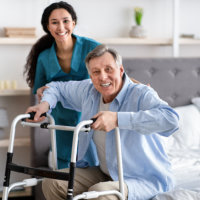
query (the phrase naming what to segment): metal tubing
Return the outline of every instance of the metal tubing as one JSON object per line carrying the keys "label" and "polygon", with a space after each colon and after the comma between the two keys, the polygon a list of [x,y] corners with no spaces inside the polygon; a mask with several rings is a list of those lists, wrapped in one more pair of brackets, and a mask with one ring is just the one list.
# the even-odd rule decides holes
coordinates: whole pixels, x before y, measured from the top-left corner
{"label": "metal tubing", "polygon": [[[85,125],[91,125],[93,122],[93,120],[89,120],[80,122],[76,127],[64,126],[55,125],[54,119],[49,115],[48,114],[48,118],[50,122],[50,124],[46,127],[49,129],[53,129],[51,132],[51,137],[52,141],[55,141],[52,145],[53,154],[55,163],[54,162],[54,167],[57,168],[57,161],[56,157],[57,154],[56,143],[55,129],[58,130],[65,130],[74,131],[72,149],[71,157],[71,161],[72,163],[76,163],[77,154],[78,140],[78,136],[80,131],[90,131],[90,127],[86,128]],[[118,126],[115,130],[116,140],[117,157],[118,163],[119,186],[119,188],[120,192],[114,190],[112,191],[106,191],[96,192],[95,195],[101,196],[104,195],[112,194],[116,195],[121,199],[119,200],[124,200],[124,187],[123,170],[122,163],[121,146],[119,129]],[[8,149],[8,153],[13,153],[14,140],[15,134],[16,125],[19,120],[30,117],[30,114],[21,114],[23,115],[18,115],[13,121],[11,126],[10,137],[10,143]],[[25,185],[24,184],[23,182],[19,183],[13,184],[9,187],[4,187],[2,200],[7,200],[9,191],[14,187],[21,185]],[[42,123],[37,123],[21,122],[22,125],[27,126],[36,127],[40,127]],[[93,195],[93,194],[88,194],[91,192],[83,194],[74,197],[74,200],[80,199],[85,197],[86,198]]]}
{"label": "metal tubing", "polygon": [[2,200],[7,200],[8,198],[8,187],[3,187],[3,191]]}
{"label": "metal tubing", "polygon": [[124,184],[123,171],[122,158],[121,145],[120,134],[119,129],[117,126],[115,129],[116,145],[117,153],[118,167],[119,183],[119,189],[123,197],[123,199],[125,199],[124,192]]}
{"label": "metal tubing", "polygon": [[8,195],[10,191],[14,188],[20,186],[25,186],[26,184],[26,183],[22,181],[23,182],[19,182],[11,184],[8,189]]}
{"label": "metal tubing", "polygon": [[124,199],[121,193],[115,190],[109,190],[107,191],[98,191],[100,192],[95,191],[85,192],[81,194],[74,197],[73,200],[84,199],[91,199],[98,198],[100,196],[110,195],[114,195],[119,196],[117,197],[121,200],[125,200]]}
{"label": "metal tubing", "polygon": [[[68,126],[55,125],[51,125],[49,124],[47,128],[50,129],[62,130],[69,131],[74,131],[76,127]],[[24,126],[37,127],[41,128],[39,127],[41,127],[41,123],[25,122],[24,121],[20,123]],[[90,131],[90,128],[86,128],[84,127],[79,131],[83,131],[85,132]]]}
{"label": "metal tubing", "polygon": [[[57,154],[56,139],[56,134],[55,129],[50,129],[51,137],[52,154],[53,166],[53,170],[54,170],[58,169],[57,162]],[[51,125],[55,125],[55,121],[53,117],[49,114],[47,114],[47,117]]]}
{"label": "metal tubing", "polygon": [[[21,119],[30,117],[30,114],[24,114],[20,115],[17,115],[19,116],[15,117],[11,125],[10,136],[10,140],[8,148],[8,152],[6,153],[10,154],[13,154],[14,143],[15,133],[16,126],[19,120],[21,120]],[[8,186],[4,186],[3,189],[3,191],[2,200],[7,200],[8,198],[9,188]],[[10,169],[9,171],[9,177],[10,175]],[[6,166],[6,171],[8,170]],[[12,159],[11,160],[12,162]],[[10,180],[10,177],[9,178]]]}
{"label": "metal tubing", "polygon": [[[92,124],[94,122],[91,120],[87,120],[85,121],[80,122],[75,128],[74,131],[72,146],[71,159],[72,164],[73,163],[76,163],[77,147],[78,145],[78,136],[80,131],[82,131],[82,128],[83,126]],[[89,129],[90,131],[90,128]]]}
{"label": "metal tubing", "polygon": [[[90,199],[95,197],[96,194],[96,198],[97,197],[105,195],[113,194],[118,196],[120,200],[124,200],[125,199],[124,190],[124,186],[123,169],[122,160],[121,147],[120,132],[118,127],[116,127],[115,130],[116,146],[117,156],[118,168],[119,184],[119,188],[120,192],[114,190],[108,191],[94,192],[88,192],[78,195],[73,198],[73,200],[84,199]],[[71,159],[71,162],[75,162],[76,160],[77,149],[78,139],[78,135],[81,128],[84,125],[92,124],[94,122],[91,120],[87,121],[84,121],[80,122],[74,131],[73,144]],[[93,194],[90,194],[91,193]]]}
{"label": "metal tubing", "polygon": [[8,152],[13,153],[14,142],[15,134],[16,125],[18,121],[24,118],[29,118],[30,116],[30,114],[21,114],[23,115],[19,115],[16,117],[15,118],[12,123],[11,125],[10,136],[10,141],[8,149]]}
{"label": "metal tubing", "polygon": [[83,126],[92,124],[93,122],[93,120],[86,120],[88,121],[83,121],[81,122],[75,127],[73,136],[72,147],[71,157],[70,170],[70,178],[68,182],[68,186],[67,195],[66,199],[69,200],[73,199],[73,193],[74,177],[74,172],[76,165],[77,152],[78,144],[78,137],[79,133],[81,130]]}

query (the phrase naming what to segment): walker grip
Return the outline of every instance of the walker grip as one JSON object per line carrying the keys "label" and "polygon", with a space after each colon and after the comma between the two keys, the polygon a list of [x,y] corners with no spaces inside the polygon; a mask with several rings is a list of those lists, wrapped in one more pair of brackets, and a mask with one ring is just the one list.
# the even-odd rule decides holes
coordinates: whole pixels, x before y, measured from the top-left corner
{"label": "walker grip", "polygon": [[[23,118],[22,121],[25,121],[27,119],[33,120],[36,113],[37,112],[29,112],[28,114],[31,116],[28,118]],[[45,116],[46,117],[47,116],[46,113],[44,113],[40,115],[40,117]]]}
{"label": "walker grip", "polygon": [[[98,119],[96,118],[92,118],[90,119],[94,122],[92,124]],[[89,128],[91,124],[89,125],[85,125],[85,128]],[[88,132],[87,130],[86,132]]]}
{"label": "walker grip", "polygon": [[91,118],[91,119],[93,122],[93,123],[98,119],[96,118]]}
{"label": "walker grip", "polygon": [[[37,112],[30,112],[27,114],[30,114],[30,117],[27,119],[33,120],[36,113]],[[40,117],[45,116],[46,117],[47,116],[46,113],[44,113],[40,115]]]}

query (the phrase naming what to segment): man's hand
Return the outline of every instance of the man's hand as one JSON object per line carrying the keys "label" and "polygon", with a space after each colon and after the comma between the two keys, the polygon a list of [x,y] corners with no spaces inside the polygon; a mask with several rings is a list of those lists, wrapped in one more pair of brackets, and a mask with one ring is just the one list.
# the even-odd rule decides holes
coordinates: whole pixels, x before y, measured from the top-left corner
{"label": "man's hand", "polygon": [[102,111],[98,113],[94,116],[91,118],[97,118],[97,119],[91,126],[91,128],[95,130],[99,130],[108,132],[117,127],[118,126],[117,117],[117,112],[106,111]]}
{"label": "man's hand", "polygon": [[38,87],[37,92],[38,102],[40,102],[42,98],[44,90],[50,87],[46,86],[44,86],[39,88]]}
{"label": "man's hand", "polygon": [[46,113],[49,109],[49,103],[45,101],[41,103],[34,106],[29,107],[26,111],[26,113],[32,112],[36,112],[36,113],[33,120],[28,120],[27,118],[27,121],[34,122],[39,122],[44,120],[45,118],[44,116],[40,117],[42,115],[40,114]]}

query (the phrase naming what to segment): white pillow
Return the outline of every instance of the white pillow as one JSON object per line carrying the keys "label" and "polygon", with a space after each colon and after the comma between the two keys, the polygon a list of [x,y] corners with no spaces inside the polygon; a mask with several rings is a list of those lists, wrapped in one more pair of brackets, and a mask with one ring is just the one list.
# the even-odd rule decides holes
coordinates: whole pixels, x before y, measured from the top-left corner
{"label": "white pillow", "polygon": [[193,104],[195,104],[200,110],[200,97],[194,97],[196,98],[192,98],[192,100],[191,100]]}
{"label": "white pillow", "polygon": [[179,121],[179,128],[173,135],[165,139],[164,142],[167,152],[170,152],[171,150],[180,149],[184,149],[188,148],[192,149],[196,149],[200,147],[200,112],[196,106],[192,104],[190,105],[173,108],[178,113],[180,118]]}

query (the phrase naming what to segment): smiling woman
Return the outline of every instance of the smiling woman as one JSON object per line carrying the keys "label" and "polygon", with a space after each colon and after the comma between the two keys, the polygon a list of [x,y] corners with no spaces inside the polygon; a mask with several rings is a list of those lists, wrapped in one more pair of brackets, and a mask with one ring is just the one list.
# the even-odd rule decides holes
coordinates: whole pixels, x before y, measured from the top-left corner
{"label": "smiling woman", "polygon": [[[26,65],[25,66],[25,73],[27,82],[35,94],[39,88],[52,81],[61,81],[80,80],[87,79],[89,76],[84,61],[87,54],[96,47],[99,43],[89,38],[83,37],[73,34],[73,31],[77,22],[77,16],[72,6],[66,2],[60,1],[50,5],[44,10],[41,21],[43,29],[47,34],[40,38],[32,48],[28,56]],[[68,167],[70,161],[72,141],[72,132],[67,133],[63,131],[56,131],[58,166],[59,169]],[[65,109],[59,102],[53,110],[52,114],[55,120],[56,124],[63,125],[74,126],[79,123],[80,113],[73,110]],[[96,158],[89,152],[85,159],[91,165],[96,164]]]}

